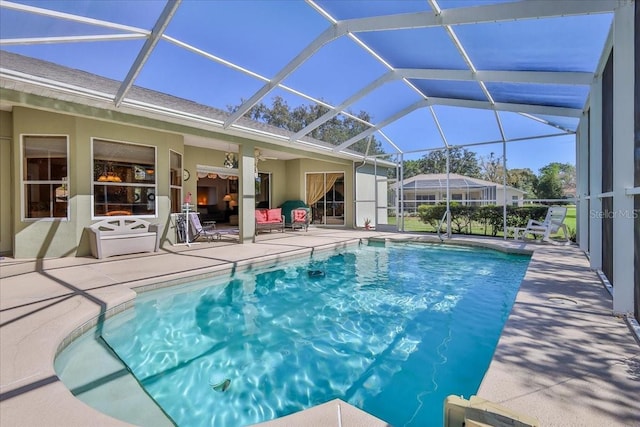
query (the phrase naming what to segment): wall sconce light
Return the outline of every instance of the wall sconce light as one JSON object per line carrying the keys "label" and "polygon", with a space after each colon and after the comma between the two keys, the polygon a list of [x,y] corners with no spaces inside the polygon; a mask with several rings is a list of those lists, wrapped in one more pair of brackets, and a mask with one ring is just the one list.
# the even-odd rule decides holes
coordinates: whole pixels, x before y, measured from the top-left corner
{"label": "wall sconce light", "polygon": [[226,151],[223,166],[227,168],[237,168],[238,166],[238,161],[236,156],[235,153],[227,152]]}

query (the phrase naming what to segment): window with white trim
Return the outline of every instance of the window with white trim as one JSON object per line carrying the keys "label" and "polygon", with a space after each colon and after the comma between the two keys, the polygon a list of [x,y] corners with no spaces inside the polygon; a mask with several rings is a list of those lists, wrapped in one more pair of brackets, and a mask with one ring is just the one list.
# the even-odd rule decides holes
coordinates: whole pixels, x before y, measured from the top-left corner
{"label": "window with white trim", "polygon": [[25,219],[50,218],[68,218],[69,214],[68,151],[68,138],[64,136],[22,136],[22,151],[23,163],[22,167],[23,193],[23,215]]}
{"label": "window with white trim", "polygon": [[136,144],[93,139],[93,215],[97,217],[130,215],[143,216],[155,216],[157,211],[156,162],[156,151],[155,147]]}
{"label": "window with white trim", "polygon": [[182,188],[182,155],[170,149],[170,186],[171,208],[171,213],[181,213]]}

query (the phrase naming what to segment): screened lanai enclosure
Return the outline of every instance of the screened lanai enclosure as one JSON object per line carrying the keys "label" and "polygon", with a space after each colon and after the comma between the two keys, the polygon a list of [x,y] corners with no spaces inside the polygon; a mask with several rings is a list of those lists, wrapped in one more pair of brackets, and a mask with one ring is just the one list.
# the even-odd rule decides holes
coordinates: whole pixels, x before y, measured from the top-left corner
{"label": "screened lanai enclosure", "polygon": [[[151,109],[155,108],[134,96],[131,88],[137,86],[182,98],[215,109],[196,117],[204,125],[265,135],[285,146],[321,150],[353,158],[379,159],[386,168],[416,158],[436,148],[488,146],[502,154],[506,171],[512,141],[537,141],[541,151],[567,143],[575,146],[575,132],[609,32],[616,1],[561,2],[541,0],[532,4],[528,1],[412,1],[304,1],[230,2],[151,1],[110,3],[89,1],[46,3],[35,1],[2,2],[1,47],[7,51],[47,60],[114,80],[113,88],[93,92],[92,97],[111,99],[116,106]],[[270,105],[277,98],[293,109],[308,108],[314,112],[300,123],[267,122],[269,128],[257,128],[246,120],[257,117],[256,105]],[[362,213],[355,221],[358,226],[366,215],[383,224],[382,207],[403,211],[384,191],[374,197],[355,194],[355,201]],[[325,204],[313,208],[318,222],[339,218],[342,200],[328,193],[311,197]],[[351,131],[334,133],[335,122],[345,124]],[[5,69],[5,74],[17,79],[22,75]],[[266,156],[283,157],[277,152],[267,151]],[[493,200],[489,190],[481,200]],[[370,204],[386,205],[372,211]],[[238,33],[239,21],[244,29]]]}
{"label": "screened lanai enclosure", "polygon": [[[502,170],[526,166],[527,161],[568,151],[575,158],[578,170],[577,219],[578,241],[609,274],[633,264],[634,246],[613,257],[618,242],[634,234],[633,198],[638,199],[640,153],[634,131],[634,83],[637,78],[637,5],[631,0],[564,1],[558,0],[512,1],[495,0],[307,1],[73,1],[1,0],[0,5],[0,110],[20,116],[23,107],[97,118],[101,122],[139,124],[181,134],[185,148],[217,150],[237,157],[238,167],[225,172],[240,179],[239,192],[256,187],[262,204],[277,199],[280,187],[266,168],[274,162],[297,162],[295,182],[313,207],[316,224],[361,227],[366,218],[382,225],[420,203],[482,200],[505,206],[517,202],[506,190],[506,172],[495,186],[451,180],[435,194],[416,190],[430,185],[426,179],[406,183],[404,165],[431,152],[463,147],[482,156],[494,151],[500,158]],[[5,176],[2,182],[16,182],[15,194],[42,184],[74,193],[74,173],[24,182],[17,159],[15,176]],[[173,148],[171,193],[183,198],[184,182],[177,179],[186,165],[180,151]],[[314,171],[317,158],[350,160],[352,171],[328,167]],[[227,181],[214,193],[238,203],[242,225],[243,194],[228,193]],[[70,205],[54,205],[54,190],[44,211],[68,215]],[[22,206],[14,212],[13,228],[22,227]],[[19,138],[2,135],[4,144],[14,140],[15,151],[20,152]],[[219,171],[193,166],[192,176]],[[605,213],[627,211],[628,222]],[[68,153],[86,149],[69,140]],[[631,271],[615,275],[631,283]],[[162,183],[147,175],[149,188]],[[4,226],[2,235],[11,235],[11,224]],[[640,271],[639,255],[635,257],[636,271]],[[158,121],[151,126],[139,118]],[[146,213],[159,210],[151,203]]]}

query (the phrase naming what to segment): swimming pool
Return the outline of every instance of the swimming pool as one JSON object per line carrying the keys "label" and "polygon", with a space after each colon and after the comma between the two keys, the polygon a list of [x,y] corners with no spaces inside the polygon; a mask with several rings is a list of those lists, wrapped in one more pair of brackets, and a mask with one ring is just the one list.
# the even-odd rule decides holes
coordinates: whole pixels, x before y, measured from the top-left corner
{"label": "swimming pool", "polygon": [[442,426],[442,403],[447,394],[468,395],[475,393],[483,377],[529,261],[529,256],[509,255],[489,250],[414,244],[395,244],[384,247],[363,246],[355,250],[317,256],[310,262],[290,262],[259,271],[241,273],[226,281],[208,280],[139,295],[134,309],[106,321],[101,335],[128,366],[148,392],[179,426],[242,426],[279,417],[338,397],[397,426]]}

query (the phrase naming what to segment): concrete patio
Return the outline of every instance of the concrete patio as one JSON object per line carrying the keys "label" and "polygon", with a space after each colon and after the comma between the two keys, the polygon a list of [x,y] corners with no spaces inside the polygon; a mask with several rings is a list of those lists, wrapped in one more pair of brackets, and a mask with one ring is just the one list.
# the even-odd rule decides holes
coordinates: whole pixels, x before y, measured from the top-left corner
{"label": "concrete patio", "polygon": [[[0,263],[0,425],[5,426],[115,426],[128,424],[97,411],[74,397],[54,372],[54,359],[59,350],[82,332],[91,328],[97,319],[128,308],[137,294],[132,289],[151,289],[158,283],[179,283],[188,277],[231,273],[246,266],[272,262],[291,257],[308,257],[311,252],[359,243],[360,239],[379,238],[438,242],[433,236],[365,231],[312,228],[308,232],[262,233],[254,244],[236,245],[232,239],[185,246],[166,247],[157,253],[115,257],[102,260],[79,258],[36,260],[3,259]],[[640,426],[640,347],[624,319],[612,316],[611,297],[595,272],[590,270],[585,255],[577,248],[480,238],[457,237],[446,243],[490,246],[509,251],[532,251],[532,259],[492,361],[477,395],[536,418],[544,426]],[[323,407],[335,417],[335,405],[325,405],[267,424],[271,426],[306,424],[323,425],[326,416]],[[341,402],[345,416],[343,425],[386,425]]]}

